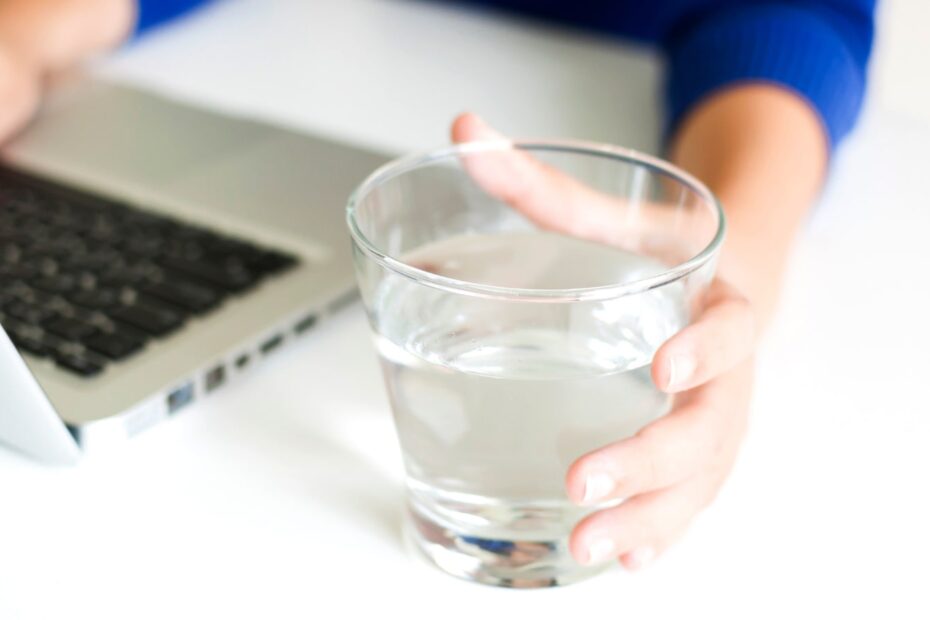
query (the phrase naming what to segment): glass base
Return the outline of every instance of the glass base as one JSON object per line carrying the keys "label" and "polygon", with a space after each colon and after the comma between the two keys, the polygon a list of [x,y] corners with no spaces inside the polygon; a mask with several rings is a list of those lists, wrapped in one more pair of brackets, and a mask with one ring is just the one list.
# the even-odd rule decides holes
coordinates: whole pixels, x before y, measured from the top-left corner
{"label": "glass base", "polygon": [[541,588],[571,584],[602,572],[607,565],[589,567],[580,565],[573,559],[568,548],[567,538],[537,541],[521,540],[517,541],[482,538],[457,533],[410,508],[406,527],[408,537],[427,560],[442,570],[456,577],[483,584],[513,588]]}

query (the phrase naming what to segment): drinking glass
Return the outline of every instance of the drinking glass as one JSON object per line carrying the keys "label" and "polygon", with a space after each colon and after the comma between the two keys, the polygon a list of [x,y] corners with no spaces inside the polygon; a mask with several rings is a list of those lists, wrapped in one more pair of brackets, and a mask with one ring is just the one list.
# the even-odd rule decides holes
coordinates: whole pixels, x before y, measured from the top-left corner
{"label": "drinking glass", "polygon": [[409,537],[428,559],[447,573],[479,582],[512,587],[550,586],[574,582],[602,568],[578,565],[567,550],[571,527],[589,512],[618,504],[617,500],[586,508],[570,503],[563,486],[569,464],[585,453],[630,436],[669,410],[670,398],[655,388],[649,370],[656,348],[690,322],[712,277],[724,230],[724,216],[716,199],[699,181],[664,161],[618,147],[573,141],[493,141],[462,144],[392,162],[373,173],[351,196],[347,214],[358,281],[387,387],[406,470]]}

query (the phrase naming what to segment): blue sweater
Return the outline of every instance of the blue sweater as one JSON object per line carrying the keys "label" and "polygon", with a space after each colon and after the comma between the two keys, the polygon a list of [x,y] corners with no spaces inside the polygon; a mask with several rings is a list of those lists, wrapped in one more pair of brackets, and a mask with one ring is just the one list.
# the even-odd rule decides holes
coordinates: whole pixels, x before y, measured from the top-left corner
{"label": "blue sweater", "polygon": [[[503,0],[455,0],[484,7],[507,10],[582,27],[659,46],[667,56],[668,125],[671,130],[695,104],[714,91],[736,83],[756,81],[780,84],[805,98],[820,115],[831,143],[835,145],[853,126],[862,104],[866,79],[866,67],[873,40],[875,0]],[[139,0],[139,33],[208,0]]]}

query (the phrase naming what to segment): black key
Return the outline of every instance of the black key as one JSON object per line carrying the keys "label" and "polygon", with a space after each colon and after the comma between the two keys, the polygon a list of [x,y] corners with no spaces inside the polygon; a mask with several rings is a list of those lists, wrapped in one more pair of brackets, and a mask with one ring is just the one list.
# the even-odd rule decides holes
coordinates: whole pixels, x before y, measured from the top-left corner
{"label": "black key", "polygon": [[275,273],[287,270],[291,268],[297,264],[297,260],[293,257],[285,254],[273,251],[267,251],[262,253],[258,259],[254,263],[250,263],[250,267],[254,264],[258,266],[261,270],[267,273]]}
{"label": "black key", "polygon": [[41,340],[43,333],[40,327],[25,324],[5,317],[2,325],[12,341],[15,343],[22,339],[26,339]]}
{"label": "black key", "polygon": [[62,297],[49,293],[30,288],[26,285],[22,285],[14,291],[21,300],[35,306],[39,306],[47,309],[54,313],[59,314],[69,315],[73,307]]}
{"label": "black key", "polygon": [[18,229],[17,223],[12,222],[0,228],[0,245],[4,245],[16,247],[22,249],[32,245],[32,240]]}
{"label": "black key", "polygon": [[145,261],[132,263],[123,263],[99,272],[99,281],[105,285],[116,286],[132,286],[155,279],[161,275],[162,271],[155,263]]}
{"label": "black key", "polygon": [[97,273],[121,264],[125,262],[120,253],[113,248],[109,246],[101,244],[95,244],[89,247],[87,253],[82,253],[66,257],[62,257],[61,263],[69,269],[76,270],[84,270]]}
{"label": "black key", "polygon": [[235,292],[241,292],[255,285],[258,278],[249,271],[242,269],[228,269],[221,265],[213,264],[208,262],[194,261],[169,257],[165,257],[159,261],[161,265],[169,269],[175,270],[193,278],[223,289]]}
{"label": "black key", "polygon": [[89,349],[103,355],[112,360],[116,361],[121,360],[140,350],[144,345],[144,340],[140,338],[123,333],[115,333],[111,334],[103,333],[99,333],[84,339],[83,343]]}
{"label": "black key", "polygon": [[244,255],[261,252],[258,248],[242,240],[225,237],[216,236],[204,242],[204,244],[209,253],[217,255]]}
{"label": "black key", "polygon": [[44,254],[40,254],[37,250],[30,250],[27,254],[23,255],[19,261],[20,265],[26,268],[31,268],[35,270],[35,275],[29,279],[32,280],[47,276],[57,275],[59,267],[58,262],[52,257]]}
{"label": "black key", "polygon": [[18,350],[31,354],[37,357],[47,357],[50,353],[50,349],[39,340],[32,338],[18,338],[14,343]]}
{"label": "black key", "polygon": [[212,254],[204,260],[222,266],[228,270],[244,270],[263,275],[282,270],[291,263],[290,257],[271,252],[262,251],[257,249],[250,249],[232,254]]}
{"label": "black key", "polygon": [[35,246],[48,243],[54,230],[48,225],[36,217],[30,217],[20,220],[17,224],[17,231],[23,234],[29,241],[29,245]]}
{"label": "black key", "polygon": [[97,328],[84,322],[68,317],[56,317],[46,322],[43,326],[47,331],[66,340],[73,341],[77,341],[85,339],[97,332]]}
{"label": "black key", "polygon": [[82,228],[91,236],[99,239],[106,238],[115,237],[120,225],[119,219],[119,214],[105,209],[100,209],[86,213]]}
{"label": "black key", "polygon": [[47,256],[65,260],[69,257],[86,253],[87,247],[84,241],[70,233],[62,236],[43,246],[36,250]]}
{"label": "black key", "polygon": [[30,304],[24,302],[20,300],[16,300],[10,302],[3,307],[3,312],[7,315],[28,324],[37,325],[49,319],[54,316],[54,312],[45,306]]}
{"label": "black key", "polygon": [[198,239],[173,238],[168,241],[160,248],[160,252],[163,256],[175,259],[189,261],[198,261],[204,258],[206,254],[204,247]]}
{"label": "black key", "polygon": [[176,222],[177,226],[170,236],[173,238],[191,242],[198,244],[208,244],[219,237],[217,234],[208,230],[191,224]]}
{"label": "black key", "polygon": [[0,264],[0,281],[7,280],[28,280],[35,277],[38,272],[32,264],[14,263],[12,264]]}
{"label": "black key", "polygon": [[57,294],[61,294],[69,292],[75,289],[77,285],[76,279],[69,274],[54,274],[34,279],[29,282],[32,287],[48,293]]}
{"label": "black key", "polygon": [[2,325],[13,343],[19,350],[27,352],[40,357],[43,357],[49,354],[50,348],[43,340],[41,329],[31,326],[25,325],[6,319]]}
{"label": "black key", "polygon": [[22,256],[23,253],[20,247],[11,243],[0,241],[0,264],[13,264],[18,262]]}
{"label": "black key", "polygon": [[75,353],[65,353],[57,352],[55,355],[55,361],[59,366],[83,377],[91,377],[100,373],[103,368],[102,364],[83,355]]}
{"label": "black key", "polygon": [[35,198],[30,192],[21,190],[14,191],[12,195],[6,197],[4,201],[6,208],[11,211],[21,215],[26,215],[36,213],[40,208]]}
{"label": "black key", "polygon": [[120,300],[120,293],[118,289],[112,288],[97,288],[88,290],[79,290],[71,293],[68,297],[71,302],[77,305],[88,309],[104,311],[113,308],[119,304]]}
{"label": "black key", "polygon": [[132,229],[138,231],[143,231],[148,234],[153,234],[162,235],[171,234],[185,227],[180,222],[170,217],[142,210],[131,208],[127,208],[120,215],[121,227],[128,229]]}
{"label": "black key", "polygon": [[220,301],[222,294],[210,288],[189,282],[168,280],[141,286],[140,291],[161,300],[199,314],[214,308]]}
{"label": "black key", "polygon": [[147,234],[134,234],[119,242],[118,247],[125,252],[133,256],[148,258],[153,258],[157,256],[162,252],[163,246],[163,240],[158,236]]}
{"label": "black key", "polygon": [[203,243],[203,246],[206,250],[209,261],[227,266],[244,265],[250,268],[257,268],[264,251],[248,243],[239,240],[226,238],[214,238]]}
{"label": "black key", "polygon": [[121,307],[109,313],[111,318],[147,333],[157,337],[164,336],[180,327],[184,322],[184,318],[181,313],[165,306],[153,304],[149,302],[141,302],[134,305]]}

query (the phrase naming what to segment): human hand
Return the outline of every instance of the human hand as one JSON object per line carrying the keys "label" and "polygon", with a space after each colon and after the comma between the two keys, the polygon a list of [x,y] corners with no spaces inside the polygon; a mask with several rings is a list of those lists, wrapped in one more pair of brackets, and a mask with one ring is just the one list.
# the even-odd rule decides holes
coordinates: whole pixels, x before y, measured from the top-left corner
{"label": "human hand", "polygon": [[[655,354],[651,374],[657,388],[674,396],[672,411],[630,437],[585,455],[572,464],[566,476],[567,495],[579,505],[591,505],[625,497],[624,503],[590,514],[575,527],[569,544],[573,555],[581,564],[594,564],[616,557],[629,569],[639,568],[661,553],[682,534],[692,519],[713,500],[733,465],[746,428],[753,376],[752,355],[756,340],[754,315],[748,301],[732,286],[719,277],[711,283],[692,324],[665,342]],[[611,199],[524,154],[516,153],[485,167],[480,159],[465,166],[484,190],[503,200],[542,227],[607,243],[622,234],[612,215]],[[471,114],[463,114],[453,122],[452,137],[455,142],[502,139],[501,135]]]}
{"label": "human hand", "polygon": [[31,118],[37,108],[45,78],[70,68],[93,55],[112,48],[124,40],[131,30],[136,12],[136,2],[129,0],[0,0],[0,143],[8,138]]}
{"label": "human hand", "polygon": [[4,141],[16,131],[26,124],[36,110],[39,100],[41,80],[41,73],[37,67],[16,50],[14,46],[0,38],[0,142]]}

